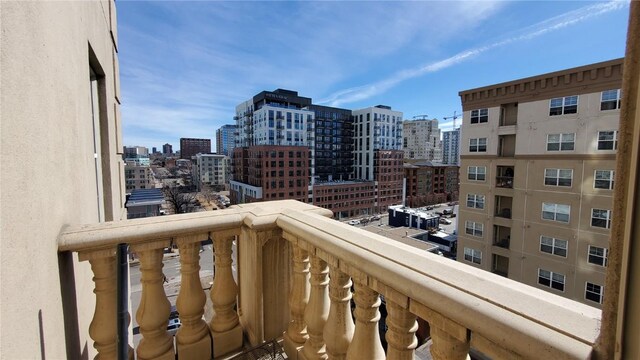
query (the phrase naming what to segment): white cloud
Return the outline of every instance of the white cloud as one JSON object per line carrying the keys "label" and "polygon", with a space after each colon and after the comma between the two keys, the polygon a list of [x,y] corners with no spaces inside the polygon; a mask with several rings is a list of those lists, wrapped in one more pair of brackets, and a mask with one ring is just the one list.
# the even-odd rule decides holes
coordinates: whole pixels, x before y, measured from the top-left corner
{"label": "white cloud", "polygon": [[628,6],[628,1],[612,1],[604,3],[599,3],[577,9],[543,21],[523,29],[521,34],[488,45],[467,50],[441,60],[410,69],[400,71],[387,78],[374,83],[346,89],[335,92],[328,97],[317,102],[334,106],[360,101],[385,92],[399,83],[409,79],[414,78],[438,71],[458,64],[495,48],[516,42],[529,40],[600,15]]}

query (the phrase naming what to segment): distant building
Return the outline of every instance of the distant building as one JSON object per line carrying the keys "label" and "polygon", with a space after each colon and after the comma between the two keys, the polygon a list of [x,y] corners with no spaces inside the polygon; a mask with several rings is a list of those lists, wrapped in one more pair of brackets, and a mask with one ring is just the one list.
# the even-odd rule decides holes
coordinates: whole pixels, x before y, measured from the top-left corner
{"label": "distant building", "polygon": [[416,120],[407,120],[403,121],[403,147],[405,159],[413,159],[442,162],[442,143],[440,139],[440,132],[437,119],[420,119]]}
{"label": "distant building", "polygon": [[216,130],[216,153],[225,155],[230,157],[233,152],[233,148],[235,147],[236,131],[236,125],[224,125],[220,128]]}
{"label": "distant building", "polygon": [[137,146],[127,147],[125,145],[123,153],[124,154],[123,158],[126,159],[133,159],[143,157],[149,157],[149,153],[148,148],[140,146]]}
{"label": "distant building", "polygon": [[452,201],[457,201],[459,196],[459,166],[424,161],[418,162],[406,162],[404,165],[404,175],[406,179],[406,205],[412,207],[419,207]]}
{"label": "distant building", "polygon": [[163,145],[163,154],[165,155],[169,155],[173,154],[172,145],[167,143]]}
{"label": "distant building", "polygon": [[152,154],[158,153],[157,152],[157,148],[156,147],[152,147]]}
{"label": "distant building", "polygon": [[147,160],[147,164],[143,165],[138,162],[131,160],[125,161],[125,179],[126,191],[129,192],[139,189],[148,189],[154,187],[152,186],[151,177],[152,177],[150,168],[148,162],[148,157]]}
{"label": "distant building", "polygon": [[190,159],[194,156],[199,153],[211,153],[211,139],[187,138],[180,138],[180,159]]}
{"label": "distant building", "polygon": [[260,145],[262,146],[238,147],[234,149],[233,160],[233,179],[230,183],[230,195],[232,203],[246,203],[271,200],[294,199],[307,203],[309,186],[309,172],[308,161],[309,152],[307,147],[295,146]]}
{"label": "distant building", "polygon": [[230,157],[220,154],[196,154],[196,163],[192,167],[193,178],[199,192],[205,187],[209,187],[216,191],[220,191],[225,190],[226,186],[229,182],[231,166]]}
{"label": "distant building", "polygon": [[335,217],[339,219],[364,215],[369,215],[374,213],[375,205],[375,182],[362,180],[334,180],[336,181],[317,182],[312,186],[313,204],[333,211]]}
{"label": "distant building", "polygon": [[447,131],[443,132],[442,147],[442,162],[445,164],[456,165],[460,165],[460,128],[451,131]]}
{"label": "distant building", "polygon": [[161,215],[161,207],[165,200],[161,189],[152,188],[154,189],[141,189],[133,190],[127,198],[125,205],[127,209],[127,217],[128,219],[149,217]]}

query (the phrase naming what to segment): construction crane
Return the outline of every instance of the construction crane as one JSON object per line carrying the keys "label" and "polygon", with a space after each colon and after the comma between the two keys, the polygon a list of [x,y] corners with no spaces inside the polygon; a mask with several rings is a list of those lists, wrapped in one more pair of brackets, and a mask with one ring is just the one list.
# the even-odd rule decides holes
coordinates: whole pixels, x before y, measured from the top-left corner
{"label": "construction crane", "polygon": [[443,117],[443,120],[453,119],[453,130],[457,129],[456,128],[456,119],[463,116],[461,115],[463,114],[457,114],[457,111],[454,111],[453,116],[449,117]]}

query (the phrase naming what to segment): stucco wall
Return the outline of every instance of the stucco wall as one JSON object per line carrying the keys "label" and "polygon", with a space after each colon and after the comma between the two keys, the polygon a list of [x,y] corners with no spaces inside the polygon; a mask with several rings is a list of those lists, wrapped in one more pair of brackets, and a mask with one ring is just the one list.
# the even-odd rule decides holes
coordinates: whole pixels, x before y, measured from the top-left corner
{"label": "stucco wall", "polygon": [[1,146],[1,271],[2,275],[0,357],[9,359],[26,358],[41,358],[55,359],[92,357],[94,352],[87,332],[94,306],[92,275],[88,263],[78,263],[76,254],[57,254],[57,237],[61,229],[68,224],[93,223],[98,221],[98,198],[94,160],[90,86],[90,64],[102,79],[99,83],[102,159],[103,188],[106,219],[121,219],[124,213],[122,201],[121,163],[117,154],[122,147],[119,143],[117,68],[115,18],[115,5],[108,1],[96,2],[1,2]]}

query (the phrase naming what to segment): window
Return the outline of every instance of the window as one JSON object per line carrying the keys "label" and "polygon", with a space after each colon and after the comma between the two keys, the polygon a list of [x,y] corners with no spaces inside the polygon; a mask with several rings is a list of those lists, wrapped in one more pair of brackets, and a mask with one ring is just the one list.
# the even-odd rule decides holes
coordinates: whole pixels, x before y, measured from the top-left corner
{"label": "window", "polygon": [[471,113],[471,124],[484,123],[488,122],[488,109],[484,109],[472,110]]}
{"label": "window", "polygon": [[595,284],[588,282],[586,282],[585,297],[585,299],[593,301],[601,304],[602,303],[603,295],[603,287],[600,285]]}
{"label": "window", "polygon": [[601,93],[601,110],[611,110],[620,108],[621,98],[621,89],[616,89],[614,90],[606,90]]}
{"label": "window", "polygon": [[542,218],[548,220],[568,223],[570,216],[570,205],[566,205],[550,203],[542,203]]}
{"label": "window", "polygon": [[572,183],[572,179],[573,169],[545,169],[544,184],[550,186],[562,186],[571,187]]}
{"label": "window", "polygon": [[482,258],[482,252],[479,250],[464,247],[464,259],[467,261],[478,264],[481,264]]}
{"label": "window", "polygon": [[550,100],[550,110],[549,115],[551,116],[567,114],[572,114],[577,113],[578,96],[577,95],[573,96],[569,96],[562,98],[554,98]]}
{"label": "window", "polygon": [[592,227],[598,227],[602,228],[609,229],[611,225],[611,210],[597,209],[592,209],[591,224]]}
{"label": "window", "polygon": [[563,257],[567,257],[567,241],[550,237],[544,236],[540,236],[540,251],[546,253]]}
{"label": "window", "polygon": [[556,273],[542,269],[538,269],[538,283],[544,286],[546,286],[557,290],[564,291],[565,277],[563,274]]}
{"label": "window", "polygon": [[485,197],[484,195],[471,194],[467,194],[467,207],[472,208],[480,209],[484,209],[484,205]]}
{"label": "window", "polygon": [[598,131],[598,141],[597,150],[617,150],[617,131]]}
{"label": "window", "polygon": [[486,173],[486,167],[482,166],[471,166],[469,167],[468,168],[468,178],[469,180],[480,181],[485,181]]}
{"label": "window", "polygon": [[482,237],[483,235],[483,224],[478,222],[466,221],[465,224],[465,228],[466,234],[478,237]]}
{"label": "window", "polygon": [[486,152],[487,148],[487,138],[473,138],[471,139],[470,140],[469,151],[472,152]]}
{"label": "window", "polygon": [[570,151],[574,150],[575,138],[575,133],[566,133],[562,134],[547,134],[547,151]]}
{"label": "window", "polygon": [[594,184],[594,188],[599,189],[603,189],[612,190],[614,185],[614,170],[596,170],[594,178],[595,178]]}
{"label": "window", "polygon": [[588,262],[593,264],[606,267],[608,260],[608,249],[594,246],[590,245],[588,249]]}

